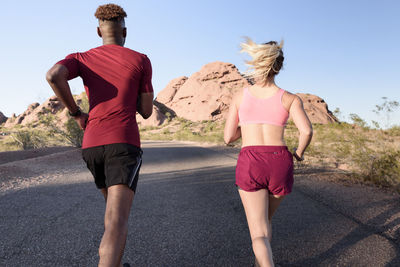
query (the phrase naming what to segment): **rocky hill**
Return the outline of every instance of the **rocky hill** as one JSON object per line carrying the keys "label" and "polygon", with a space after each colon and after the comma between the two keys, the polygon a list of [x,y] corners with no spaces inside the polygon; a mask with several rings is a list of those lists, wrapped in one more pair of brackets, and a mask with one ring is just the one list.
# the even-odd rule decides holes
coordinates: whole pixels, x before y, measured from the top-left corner
{"label": "rocky hill", "polygon": [[[51,114],[56,115],[56,124],[61,127],[63,126],[65,122],[69,119],[68,112],[63,105],[56,96],[52,96],[41,104],[35,103],[30,104],[26,110],[22,114],[18,115],[13,114],[5,120],[3,126],[7,128],[10,128],[17,125],[26,126],[33,125],[37,125],[40,120],[42,115]],[[86,95],[83,93],[80,95],[75,97],[78,104],[82,102],[82,98]]]}
{"label": "rocky hill", "polygon": [[[171,114],[193,121],[212,120],[224,120],[233,95],[236,92],[251,84],[239,71],[233,64],[221,62],[218,61],[204,65],[200,70],[189,77],[184,76],[176,78],[170,81],[168,85],[157,95],[153,114],[148,121],[143,120],[139,115],[137,118],[139,123],[143,125],[161,125],[165,120],[165,113],[160,111],[160,105],[166,106]],[[332,113],[323,99],[317,96],[309,94],[297,93],[303,101],[305,110],[312,123],[328,124],[339,121]]]}
{"label": "rocky hill", "polygon": [[[233,64],[216,61],[205,65],[197,72],[188,77],[184,76],[173,79],[168,84],[157,96],[154,102],[153,115],[147,120],[143,120],[141,116],[137,116],[138,123],[142,126],[158,126],[164,123],[168,117],[173,117],[177,116],[188,120],[197,122],[205,120],[222,121],[225,117],[227,112],[233,95],[239,90],[251,85],[250,81],[243,76]],[[41,115],[50,113],[57,116],[57,122],[61,127],[68,119],[67,111],[57,97],[53,96],[41,104],[37,103],[33,103],[29,105],[26,111],[17,116],[14,114],[9,118],[5,117],[0,111],[0,124],[4,122],[3,126],[8,128],[17,125],[27,126],[37,123],[40,119]],[[317,96],[309,94],[297,93],[303,100],[305,109],[311,121],[311,122],[324,124],[336,122],[338,121],[332,113],[323,99]],[[82,100],[84,93],[76,98],[79,104]]]}

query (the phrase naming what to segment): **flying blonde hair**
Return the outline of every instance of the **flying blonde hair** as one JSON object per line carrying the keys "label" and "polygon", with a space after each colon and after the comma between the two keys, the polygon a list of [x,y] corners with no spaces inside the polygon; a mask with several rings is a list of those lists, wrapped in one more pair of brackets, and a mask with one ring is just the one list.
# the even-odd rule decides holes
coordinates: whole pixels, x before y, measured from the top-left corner
{"label": "flying blonde hair", "polygon": [[283,44],[282,40],[279,45],[276,41],[271,41],[267,43],[262,44],[258,44],[252,41],[250,38],[246,37],[246,42],[240,44],[242,48],[240,52],[246,52],[251,56],[252,60],[246,61],[246,64],[251,68],[246,72],[246,76],[253,79],[260,79],[260,82],[265,85],[269,79],[279,73],[279,72],[282,67],[284,58],[282,50]]}

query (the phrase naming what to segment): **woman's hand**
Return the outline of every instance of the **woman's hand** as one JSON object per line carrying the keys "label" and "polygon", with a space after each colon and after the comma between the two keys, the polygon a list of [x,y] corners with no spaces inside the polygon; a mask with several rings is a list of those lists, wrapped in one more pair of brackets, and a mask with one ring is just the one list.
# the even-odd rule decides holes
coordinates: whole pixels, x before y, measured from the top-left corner
{"label": "woman's hand", "polygon": [[297,153],[297,148],[294,148],[293,150],[293,154],[294,158],[298,161],[302,161],[304,160],[304,156],[303,155],[299,156]]}

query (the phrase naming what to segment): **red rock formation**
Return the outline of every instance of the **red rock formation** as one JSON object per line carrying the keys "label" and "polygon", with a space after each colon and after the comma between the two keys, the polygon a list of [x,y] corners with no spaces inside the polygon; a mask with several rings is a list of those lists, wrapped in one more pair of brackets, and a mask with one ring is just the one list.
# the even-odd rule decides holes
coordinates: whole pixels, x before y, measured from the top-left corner
{"label": "red rock formation", "polygon": [[[250,85],[249,81],[241,75],[237,69],[233,64],[220,62],[214,62],[203,66],[201,70],[188,77],[180,77],[173,80],[158,94],[156,100],[164,104],[175,112],[177,116],[185,118],[192,121],[211,120],[222,120],[224,119],[233,94],[246,86]],[[338,122],[337,118],[328,109],[328,107],[324,100],[317,96],[308,94],[296,94],[301,97],[304,103],[304,107],[312,123],[319,123],[324,124]]]}
{"label": "red rock formation", "polygon": [[193,121],[212,120],[218,120],[224,118],[231,100],[233,93],[245,86],[250,85],[249,81],[241,75],[237,68],[233,64],[221,62],[213,62],[202,67],[200,71],[195,73],[187,79],[183,77],[175,79],[168,84],[166,88],[159,93],[156,100],[164,104],[175,112],[177,116]]}
{"label": "red rock formation", "polygon": [[[237,91],[251,85],[249,81],[243,76],[233,64],[221,62],[215,62],[204,65],[200,70],[189,77],[183,76],[172,80],[158,95],[154,103],[153,114],[149,119],[145,120],[138,114],[137,120],[140,126],[158,126],[163,124],[167,120],[169,116],[173,117],[178,116],[192,121],[213,120],[224,120],[233,95]],[[58,125],[62,127],[69,118],[67,111],[55,95],[41,104],[37,103],[31,104],[26,111],[17,117],[14,113],[5,123],[3,127],[11,127],[17,124],[25,125],[32,124],[39,121],[41,115],[50,113],[56,116]],[[323,124],[337,122],[337,118],[328,110],[328,107],[324,100],[317,96],[308,94],[300,94],[296,94],[302,98],[306,112],[313,123],[321,123]],[[76,97],[78,105],[82,100],[84,93]],[[0,112],[0,124],[2,119]]]}
{"label": "red rock formation", "polygon": [[[51,114],[56,115],[56,121],[55,121],[57,125],[62,126],[69,118],[63,104],[58,99],[56,96],[52,96],[41,104],[37,103],[33,103],[29,105],[27,109],[23,113],[18,116],[12,115],[6,122],[4,126],[7,127],[12,127],[16,125],[21,125],[25,126],[31,124],[35,124],[40,121],[40,116],[47,114]],[[78,96],[76,101],[80,101],[81,96]]]}

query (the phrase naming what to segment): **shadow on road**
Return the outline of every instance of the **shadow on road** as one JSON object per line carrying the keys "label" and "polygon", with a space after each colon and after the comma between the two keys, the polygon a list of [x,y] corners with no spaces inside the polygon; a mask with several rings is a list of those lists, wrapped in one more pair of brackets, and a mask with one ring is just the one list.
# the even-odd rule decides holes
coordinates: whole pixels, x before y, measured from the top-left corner
{"label": "shadow on road", "polygon": [[[250,266],[253,260],[247,226],[240,201],[234,185],[234,169],[230,167],[216,167],[186,170],[181,172],[158,173],[141,175],[139,181],[129,224],[129,235],[126,248],[125,259],[135,266],[191,266],[195,263],[204,266]],[[95,266],[97,261],[97,249],[103,229],[104,201],[92,182],[83,182],[69,185],[44,185],[10,193],[0,199],[0,233],[2,240],[0,247],[0,266]],[[89,173],[85,173],[85,180],[91,179]]]}

